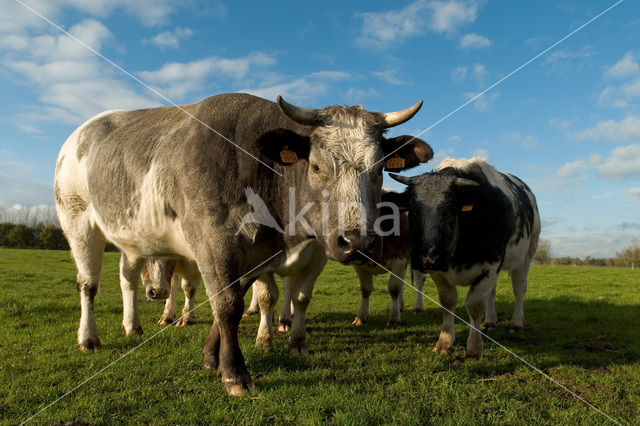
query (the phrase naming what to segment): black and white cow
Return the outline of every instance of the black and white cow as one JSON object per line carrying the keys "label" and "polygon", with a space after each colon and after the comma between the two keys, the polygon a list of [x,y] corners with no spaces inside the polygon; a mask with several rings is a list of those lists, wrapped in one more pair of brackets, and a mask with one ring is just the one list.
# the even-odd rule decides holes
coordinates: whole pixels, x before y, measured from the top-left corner
{"label": "black and white cow", "polygon": [[[316,250],[324,251],[331,258],[347,264],[360,258],[362,251],[377,257],[381,246],[372,231],[381,191],[384,155],[396,151],[407,169],[431,158],[433,152],[425,142],[405,136],[384,138],[385,129],[407,121],[421,108],[421,102],[403,111],[388,113],[370,112],[359,106],[330,106],[315,110],[296,107],[279,98],[277,103],[246,94],[222,94],[193,104],[129,111],[109,111],[97,115],[76,129],[63,145],[57,160],[54,189],[58,218],[68,240],[78,269],[77,282],[82,311],[77,340],[81,350],[100,347],[93,306],[98,287],[105,241],[110,240],[121,250],[120,279],[123,296],[123,325],[127,335],[141,332],[135,297],[141,268],[148,257],[182,257],[197,264],[213,306],[215,318],[203,350],[205,367],[217,368],[228,394],[237,395],[254,388],[238,343],[238,326],[243,310],[243,294],[260,274],[296,269],[296,259]],[[255,204],[248,203],[248,193],[260,200],[272,219],[269,225],[244,222]],[[309,301],[306,297],[293,298],[297,311],[304,312]]]}
{"label": "black and white cow", "polygon": [[528,186],[515,176],[497,171],[482,159],[455,159],[447,158],[433,172],[414,177],[391,176],[396,180],[407,185],[404,202],[408,204],[412,229],[412,267],[430,273],[437,286],[440,302],[444,309],[442,331],[433,351],[450,351],[455,340],[454,317],[457,301],[457,286],[470,286],[465,302],[471,326],[467,343],[467,357],[481,357],[483,350],[482,336],[478,329],[486,310],[485,327],[492,327],[497,321],[494,302],[496,283],[501,270],[509,271],[515,298],[515,306],[511,324],[515,328],[523,327],[523,303],[530,264],[535,253],[540,231],[540,220],[535,198]]}

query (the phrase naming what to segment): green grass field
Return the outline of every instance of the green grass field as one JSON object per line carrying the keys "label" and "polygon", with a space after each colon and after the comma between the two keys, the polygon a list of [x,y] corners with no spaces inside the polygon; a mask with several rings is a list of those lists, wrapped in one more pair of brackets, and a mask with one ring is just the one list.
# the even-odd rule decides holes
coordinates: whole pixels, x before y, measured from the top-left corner
{"label": "green grass field", "polygon": [[[345,424],[404,423],[471,424],[486,423],[519,423],[606,424],[606,418],[493,343],[485,341],[485,355],[480,361],[463,359],[468,326],[457,321],[457,346],[453,356],[431,353],[441,325],[441,308],[425,300],[426,311],[415,316],[411,311],[415,291],[406,287],[403,326],[386,327],[389,304],[385,276],[376,277],[369,322],[362,328],[351,327],[361,297],[353,269],[330,263],[319,279],[308,314],[308,357],[289,356],[286,335],[277,335],[273,353],[266,354],[253,346],[259,318],[249,317],[241,322],[240,342],[257,390],[251,397],[227,398],[215,373],[201,369],[201,349],[212,319],[208,303],[197,310],[197,323],[185,328],[170,327],[31,420],[40,424],[183,423],[332,423]],[[496,302],[500,323],[490,336],[621,423],[640,423],[640,270],[608,268],[533,266],[529,279],[529,288],[525,302],[525,331],[509,334],[508,323],[512,309],[511,287],[505,274],[499,282]],[[107,253],[95,309],[103,349],[95,353],[81,353],[75,346],[80,309],[75,284],[75,267],[68,252],[0,249],[0,423],[18,424],[162,329],[156,322],[162,312],[162,303],[145,301],[142,290],[139,294],[144,336],[126,339],[121,328],[121,301],[117,269],[118,253]],[[463,303],[466,290],[462,289],[457,313],[467,319]],[[428,278],[424,293],[437,299],[433,283]],[[201,287],[196,303],[206,300]]]}

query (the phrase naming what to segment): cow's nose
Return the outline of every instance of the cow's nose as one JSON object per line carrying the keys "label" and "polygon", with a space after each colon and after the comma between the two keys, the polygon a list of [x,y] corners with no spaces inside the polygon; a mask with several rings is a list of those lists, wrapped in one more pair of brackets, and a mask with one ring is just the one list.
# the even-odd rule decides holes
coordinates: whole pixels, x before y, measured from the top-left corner
{"label": "cow's nose", "polygon": [[362,235],[358,232],[347,232],[343,235],[339,235],[337,240],[338,246],[342,253],[342,257],[347,261],[351,260],[360,254],[359,252],[366,252],[370,246],[375,242],[375,235]]}
{"label": "cow's nose", "polygon": [[152,299],[155,299],[157,296],[157,294],[155,290],[156,289],[150,288],[147,291],[147,296]]}

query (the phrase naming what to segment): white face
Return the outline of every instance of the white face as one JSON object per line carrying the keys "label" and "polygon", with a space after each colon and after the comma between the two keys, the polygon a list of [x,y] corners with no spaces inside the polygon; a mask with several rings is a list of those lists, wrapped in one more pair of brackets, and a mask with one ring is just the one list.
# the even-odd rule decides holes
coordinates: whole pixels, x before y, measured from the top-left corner
{"label": "white face", "polygon": [[145,294],[148,299],[156,300],[168,298],[171,290],[171,281],[176,264],[176,259],[171,259],[162,258],[158,259],[148,259],[141,271],[142,283],[145,289]]}

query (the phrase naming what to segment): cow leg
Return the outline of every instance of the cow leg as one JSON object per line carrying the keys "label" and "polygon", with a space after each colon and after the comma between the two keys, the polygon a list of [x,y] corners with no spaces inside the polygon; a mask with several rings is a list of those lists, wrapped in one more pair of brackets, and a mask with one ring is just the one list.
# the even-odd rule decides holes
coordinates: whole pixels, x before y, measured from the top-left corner
{"label": "cow leg", "polygon": [[449,283],[442,277],[436,276],[434,279],[438,292],[440,303],[443,308],[443,323],[439,338],[433,350],[435,352],[441,352],[446,353],[452,351],[455,340],[454,313],[457,305],[458,295],[456,286]]}
{"label": "cow leg", "polygon": [[278,331],[284,333],[289,331],[291,327],[292,323],[292,317],[293,305],[291,300],[292,294],[294,290],[296,285],[295,280],[291,277],[282,277],[283,287],[283,300],[279,316]]}
{"label": "cow leg", "polygon": [[68,221],[66,217],[59,215],[77,267],[77,289],[80,297],[81,307],[81,315],[77,338],[78,345],[80,350],[97,350],[100,345],[94,311],[94,300],[97,293],[99,284],[105,244],[105,238],[100,230],[90,225],[88,221]]}
{"label": "cow leg", "polygon": [[232,396],[242,395],[247,391],[253,391],[254,385],[245,363],[238,341],[238,329],[244,306],[244,293],[246,289],[242,281],[232,277],[238,275],[236,269],[229,265],[217,263],[216,273],[210,272],[209,268],[203,266],[203,262],[198,262],[208,295],[214,307],[214,322],[203,348],[204,368],[217,368],[227,393]]}
{"label": "cow leg", "polygon": [[137,303],[137,291],[139,283],[140,272],[144,262],[144,258],[133,256],[123,252],[120,258],[120,284],[122,293],[123,305],[123,321],[122,325],[125,331],[126,336],[130,336],[134,334],[143,334]]}
{"label": "cow leg", "polygon": [[185,296],[185,302],[181,316],[176,323],[176,326],[185,326],[194,322],[196,317],[194,310],[195,308],[195,294],[199,286],[201,277],[195,265],[192,267],[184,267],[183,278],[181,283],[181,287]]}
{"label": "cow leg", "polygon": [[524,315],[523,308],[523,304],[527,286],[527,279],[530,263],[528,262],[518,268],[511,271],[511,277],[512,287],[515,299],[514,306],[514,312],[511,321],[511,331],[519,330],[523,329]]}
{"label": "cow leg", "polygon": [[158,325],[168,325],[173,323],[175,319],[177,290],[179,279],[179,274],[174,273],[171,279],[171,288],[169,298],[165,301],[165,305],[163,313],[159,321],[158,320]]}
{"label": "cow leg", "polygon": [[425,274],[417,270],[413,270],[411,271],[413,279],[413,282],[416,288],[416,296],[414,304],[414,313],[424,312],[423,299],[423,291],[425,280]]}
{"label": "cow leg", "polygon": [[[312,251],[309,255],[310,261],[302,268],[295,281],[296,289],[292,294],[291,299],[294,313],[290,337],[290,353],[295,354],[308,354],[308,350],[306,342],[306,312],[312,296],[314,285],[318,277],[324,268],[327,260],[323,249],[317,247],[311,248],[306,249]],[[322,258],[322,262],[317,260]]]}
{"label": "cow leg", "polygon": [[487,300],[492,290],[496,286],[498,277],[496,271],[491,271],[488,276],[477,283],[472,284],[467,295],[465,303],[469,317],[470,329],[467,341],[467,357],[472,358],[481,358],[483,351],[483,346],[482,335],[479,329],[480,328]]}
{"label": "cow leg", "polygon": [[355,319],[351,325],[361,326],[368,320],[369,312],[369,304],[370,296],[373,290],[373,275],[364,268],[358,266],[354,266],[354,270],[355,270],[359,280],[361,292],[361,302],[359,310]]}
{"label": "cow leg", "polygon": [[496,325],[498,321],[497,318],[497,314],[495,306],[495,299],[496,287],[494,285],[486,299],[485,310],[485,320],[482,328],[483,332],[487,332],[492,330]]}
{"label": "cow leg", "polygon": [[259,312],[259,300],[258,295],[256,291],[256,287],[254,285],[252,288],[252,298],[249,306],[245,311],[243,314],[243,317],[248,316],[255,314]]}
{"label": "cow leg", "polygon": [[388,282],[388,291],[391,297],[391,302],[390,315],[388,325],[397,325],[401,324],[401,315],[403,299],[402,297],[404,282],[404,277],[406,273],[407,261],[397,259],[392,261],[390,266],[391,273]]}
{"label": "cow leg", "polygon": [[261,316],[260,323],[256,339],[256,346],[261,348],[267,352],[271,352],[273,348],[273,324],[274,310],[279,294],[277,285],[272,274],[263,274],[253,285],[253,294],[257,296]]}

